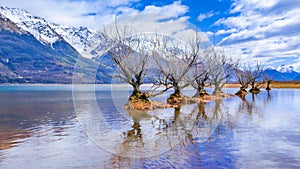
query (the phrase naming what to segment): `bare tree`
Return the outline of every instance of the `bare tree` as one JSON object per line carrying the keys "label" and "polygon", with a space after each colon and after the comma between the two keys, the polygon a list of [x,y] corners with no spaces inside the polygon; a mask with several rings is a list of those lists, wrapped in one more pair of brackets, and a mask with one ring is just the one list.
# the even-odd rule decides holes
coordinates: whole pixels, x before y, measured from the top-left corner
{"label": "bare tree", "polygon": [[249,83],[250,85],[251,79],[251,69],[250,65],[246,66],[245,64],[243,67],[239,66],[234,70],[234,76],[237,81],[241,86],[241,89],[245,90],[246,88],[247,90]]}
{"label": "bare tree", "polygon": [[194,67],[199,56],[201,39],[197,32],[195,36],[191,37],[188,41],[184,43],[180,41],[175,39],[171,39],[170,37],[164,37],[156,42],[162,42],[158,44],[156,50],[154,54],[155,62],[159,71],[159,85],[163,84],[166,86],[170,86],[174,89],[174,93],[170,97],[168,100],[169,103],[179,103],[182,97],[181,90],[186,87],[190,85],[193,78],[190,70]]}
{"label": "bare tree", "polygon": [[194,79],[191,85],[197,90],[196,94],[192,97],[199,97],[203,96],[208,95],[204,88],[205,88],[205,84],[209,79],[209,77],[210,73],[207,65],[208,63],[204,57],[201,57],[197,62],[194,67],[193,67],[191,71]]}
{"label": "bare tree", "polygon": [[240,89],[235,95],[243,97],[248,94],[247,89],[251,81],[251,75],[252,69],[251,71],[251,66],[249,65],[244,64],[243,67],[239,65],[234,69],[234,76],[237,81],[241,86]]}
{"label": "bare tree", "polygon": [[207,48],[204,52],[204,56],[207,60],[208,71],[210,72],[210,80],[215,89],[214,89],[213,93],[214,95],[220,93],[222,93],[222,89],[225,84],[227,83],[234,68],[238,62],[239,61],[233,61],[233,59],[225,55],[225,51],[221,48],[216,46],[214,46]]}
{"label": "bare tree", "polygon": [[143,81],[142,81],[145,74],[145,70],[147,69],[147,63],[150,55],[145,51],[143,51],[141,47],[143,42],[138,35],[131,27],[125,26],[121,28],[116,25],[112,27],[106,27],[104,30],[104,34],[109,40],[105,47],[108,51],[108,53],[113,61],[117,65],[117,69],[114,76],[129,84],[133,87],[133,92],[140,92],[140,87]]}
{"label": "bare tree", "polygon": [[270,84],[271,84],[272,81],[273,83],[273,78],[268,75],[264,75],[263,80],[263,82],[267,83],[266,90],[269,91],[271,90]]}
{"label": "bare tree", "polygon": [[147,91],[142,92],[140,87],[147,77],[148,79],[153,70],[153,54],[158,42],[154,42],[158,39],[152,38],[151,35],[138,33],[131,27],[127,25],[120,26],[115,23],[114,25],[105,28],[103,32],[105,36],[108,40],[104,47],[114,63],[117,67],[115,73],[113,77],[121,79],[121,81],[127,83],[131,85],[133,89],[133,94],[129,99],[132,99],[133,95],[136,99],[148,100],[149,97],[153,97],[163,93],[167,90],[172,88],[168,86],[163,90],[159,92],[155,93],[156,88],[152,88]]}
{"label": "bare tree", "polygon": [[262,66],[258,61],[255,67],[254,67],[249,64],[247,65],[242,66],[244,67],[238,66],[235,70],[235,74],[234,74],[236,79],[241,85],[240,91],[237,92],[236,95],[242,95],[247,94],[246,88],[247,89],[249,85],[250,83],[251,85],[250,93],[252,91],[259,91],[258,86],[262,84],[256,84],[255,86],[256,81],[261,77],[262,71],[263,71]]}
{"label": "bare tree", "polygon": [[257,82],[261,76],[263,71],[263,65],[259,62],[257,62],[255,67],[252,69],[250,69],[251,73],[250,74],[250,79],[251,89],[249,91],[252,93],[256,93],[260,91],[259,86],[263,84],[264,83],[257,83]]}

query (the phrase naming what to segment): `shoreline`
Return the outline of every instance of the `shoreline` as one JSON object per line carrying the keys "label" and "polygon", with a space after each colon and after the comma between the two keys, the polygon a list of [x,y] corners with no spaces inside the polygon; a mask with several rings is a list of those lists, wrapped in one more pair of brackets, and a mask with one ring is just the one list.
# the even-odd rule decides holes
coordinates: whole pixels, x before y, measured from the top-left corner
{"label": "shoreline", "polygon": [[[6,84],[0,84],[0,87],[20,86],[39,86],[43,87],[48,86],[52,86],[57,87],[62,86],[66,87],[67,86],[105,86],[107,87],[112,85],[116,87],[122,87],[127,86],[125,87],[130,87],[130,85],[126,83],[110,84],[72,84],[54,83],[17,83],[13,84],[9,83],[4,83]],[[292,89],[300,89],[300,82],[274,82],[270,84],[271,90],[272,88],[281,89],[289,88]],[[230,84],[225,84],[223,88],[240,88],[240,84],[234,83],[228,83]],[[140,87],[150,87],[153,85],[151,84],[144,84]],[[262,89],[266,88],[265,87],[265,85],[263,85]],[[208,88],[214,88],[212,87],[205,87]],[[186,88],[190,88],[192,87],[188,87]]]}

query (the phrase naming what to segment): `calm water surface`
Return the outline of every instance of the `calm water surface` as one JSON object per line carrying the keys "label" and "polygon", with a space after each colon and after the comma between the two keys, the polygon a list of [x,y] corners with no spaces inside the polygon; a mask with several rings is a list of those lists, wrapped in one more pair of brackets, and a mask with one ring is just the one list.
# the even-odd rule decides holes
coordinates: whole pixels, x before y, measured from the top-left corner
{"label": "calm water surface", "polygon": [[[95,92],[89,90],[84,86],[72,96],[72,86],[1,86],[0,91],[0,168],[154,168],[300,168],[300,113],[299,109],[300,97],[300,90],[290,89],[274,89],[269,93],[263,91],[257,95],[248,94],[244,100],[238,97],[215,101],[204,104],[197,104],[185,105],[178,109],[168,109],[145,112],[139,111],[127,111],[122,108],[128,97],[128,89],[121,86],[114,87],[112,92],[110,86],[97,86]],[[167,94],[154,99],[160,101],[166,101]],[[192,96],[194,91],[186,89],[185,94]],[[223,89],[228,93],[233,93],[238,89]]]}

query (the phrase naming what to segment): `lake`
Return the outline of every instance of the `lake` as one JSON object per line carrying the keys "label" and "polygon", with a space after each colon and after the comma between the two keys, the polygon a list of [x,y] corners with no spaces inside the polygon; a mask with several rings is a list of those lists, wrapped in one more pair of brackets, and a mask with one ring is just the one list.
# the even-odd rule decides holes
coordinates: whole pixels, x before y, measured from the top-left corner
{"label": "lake", "polygon": [[[49,86],[0,86],[0,168],[139,168],[300,168],[300,90],[294,89],[272,89],[269,93],[265,90],[256,95],[249,94],[243,99],[236,97],[213,101],[205,104],[197,104],[183,105],[179,108],[173,108],[149,111],[126,111],[123,107],[127,100],[130,93],[130,87],[119,85],[91,85],[75,86],[61,85]],[[170,92],[153,99],[159,101],[165,101]],[[186,89],[183,93],[191,97],[194,93],[194,89]],[[238,89],[223,89],[227,93],[234,93]]]}

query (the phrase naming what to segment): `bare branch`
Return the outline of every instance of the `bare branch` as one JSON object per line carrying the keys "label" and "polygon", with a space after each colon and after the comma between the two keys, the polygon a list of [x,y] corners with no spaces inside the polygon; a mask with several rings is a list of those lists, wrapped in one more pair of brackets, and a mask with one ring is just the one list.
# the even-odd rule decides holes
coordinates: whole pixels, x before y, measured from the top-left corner
{"label": "bare branch", "polygon": [[233,61],[233,59],[225,55],[225,51],[221,48],[216,46],[212,46],[204,51],[204,54],[203,54],[207,61],[207,68],[209,69],[210,79],[215,88],[214,92],[213,93],[221,92],[221,90],[223,87],[229,80],[231,73],[236,66],[238,64],[239,60]]}

